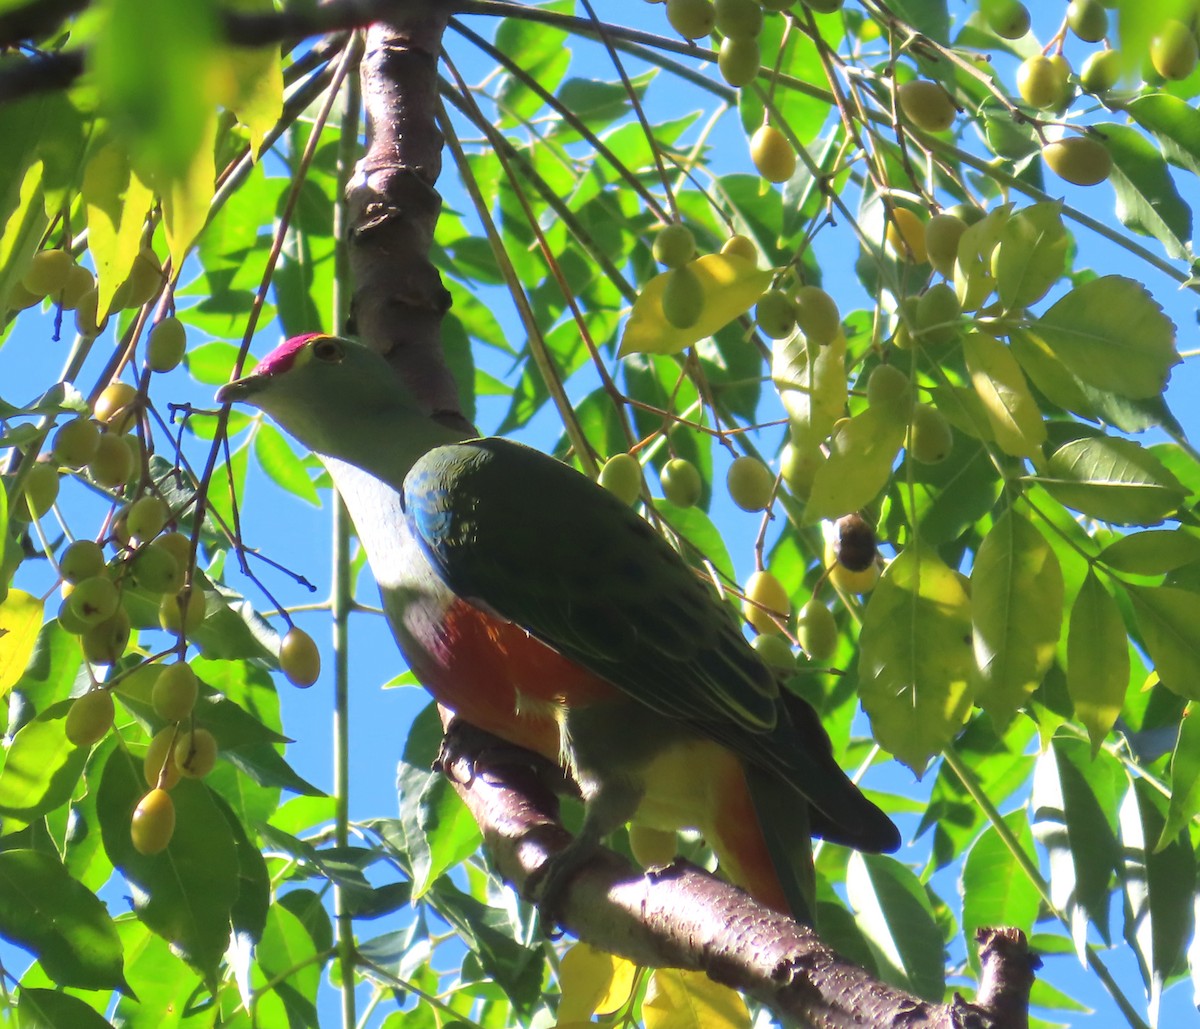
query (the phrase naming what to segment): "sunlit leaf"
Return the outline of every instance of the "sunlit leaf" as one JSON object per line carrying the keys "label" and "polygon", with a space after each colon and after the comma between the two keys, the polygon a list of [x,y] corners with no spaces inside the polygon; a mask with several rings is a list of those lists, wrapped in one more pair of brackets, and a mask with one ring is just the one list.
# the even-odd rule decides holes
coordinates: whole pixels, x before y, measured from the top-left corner
{"label": "sunlit leaf", "polygon": [[751,1022],[749,1012],[742,997],[730,988],[715,982],[702,972],[664,968],[653,971],[642,1006],[642,1019],[645,1029],[749,1029]]}
{"label": "sunlit leaf", "polygon": [[9,588],[6,598],[0,604],[0,696],[4,695],[22,676],[30,659],[41,626],[43,606],[40,600],[25,591]]}
{"label": "sunlit leaf", "polygon": [[868,408],[861,413],[838,424],[830,440],[828,460],[821,464],[814,479],[804,517],[806,523],[833,518],[858,510],[873,500],[886,485],[906,431],[906,426],[878,408]]}
{"label": "sunlit leaf", "polygon": [[[978,929],[997,926],[1014,927],[1031,934],[1042,901],[1037,888],[994,826],[989,826],[973,844],[964,861],[961,882],[963,902],[962,929],[972,967],[978,969],[979,961],[975,933]],[[1031,864],[1037,864],[1032,835],[1024,809],[1005,816],[1005,822]]]}
{"label": "sunlit leaf", "polygon": [[153,194],[132,169],[126,148],[110,141],[91,156],[84,171],[82,193],[87,211],[89,249],[94,259],[99,278],[98,289],[99,311],[108,311],[115,292],[128,275],[141,245],[141,237],[146,216],[153,202]]}
{"label": "sunlit leaf", "polygon": [[1040,413],[1019,365],[1010,350],[993,337],[973,332],[964,339],[963,348],[973,385],[982,402],[996,441],[1005,452],[1018,457],[1031,457],[1039,453],[1047,432]]}
{"label": "sunlit leaf", "polygon": [[839,334],[827,347],[812,343],[800,332],[784,341],[776,341],[773,347],[772,376],[788,415],[791,438],[798,446],[815,445],[824,441],[837,421],[845,412],[847,389],[845,362],[846,344],[844,336]]}
{"label": "sunlit leaf", "polygon": [[1146,647],[1162,684],[1173,691],[1192,700],[1200,700],[1200,595],[1188,590],[1163,586],[1152,588],[1126,585]]}
{"label": "sunlit leaf", "polygon": [[1067,685],[1077,718],[1087,727],[1094,756],[1121,712],[1128,684],[1130,664],[1125,626],[1118,605],[1091,570],[1070,608],[1068,636]]}
{"label": "sunlit leaf", "polygon": [[561,996],[558,1012],[558,1021],[589,1021],[593,1014],[611,1014],[628,1002],[636,978],[637,966],[625,959],[596,949],[583,941],[572,946],[561,958],[558,974]]}
{"label": "sunlit leaf", "polygon": [[1026,307],[1041,299],[1062,275],[1070,238],[1062,222],[1061,212],[1062,204],[1058,200],[1033,204],[1014,213],[1004,226],[992,269],[1001,302],[1010,310]]}

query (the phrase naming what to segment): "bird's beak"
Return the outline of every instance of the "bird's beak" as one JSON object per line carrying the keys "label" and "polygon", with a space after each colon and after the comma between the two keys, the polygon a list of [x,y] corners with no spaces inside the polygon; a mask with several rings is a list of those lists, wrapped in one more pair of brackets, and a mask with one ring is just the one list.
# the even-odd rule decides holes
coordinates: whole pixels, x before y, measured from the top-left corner
{"label": "bird's beak", "polygon": [[216,399],[220,404],[250,401],[254,394],[260,391],[264,384],[266,378],[253,373],[231,381],[220,387],[216,394]]}

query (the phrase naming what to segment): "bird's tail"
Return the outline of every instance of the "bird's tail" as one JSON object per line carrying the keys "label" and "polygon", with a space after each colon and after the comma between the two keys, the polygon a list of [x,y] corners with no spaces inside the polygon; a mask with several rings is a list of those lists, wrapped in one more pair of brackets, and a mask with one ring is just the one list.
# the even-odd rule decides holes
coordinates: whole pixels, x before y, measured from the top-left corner
{"label": "bird's tail", "polygon": [[747,764],[745,771],[747,787],[773,877],[787,909],[797,921],[809,925],[815,925],[815,877],[811,845],[811,830],[808,806],[790,785],[776,774]]}

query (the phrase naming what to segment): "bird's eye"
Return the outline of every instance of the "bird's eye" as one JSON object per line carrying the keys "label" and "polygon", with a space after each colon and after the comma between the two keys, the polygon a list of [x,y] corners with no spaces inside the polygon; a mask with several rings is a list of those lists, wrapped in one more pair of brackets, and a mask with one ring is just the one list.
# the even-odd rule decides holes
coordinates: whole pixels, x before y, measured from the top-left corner
{"label": "bird's eye", "polygon": [[339,341],[330,337],[324,337],[314,342],[313,353],[319,360],[330,363],[339,363],[343,356],[343,348]]}

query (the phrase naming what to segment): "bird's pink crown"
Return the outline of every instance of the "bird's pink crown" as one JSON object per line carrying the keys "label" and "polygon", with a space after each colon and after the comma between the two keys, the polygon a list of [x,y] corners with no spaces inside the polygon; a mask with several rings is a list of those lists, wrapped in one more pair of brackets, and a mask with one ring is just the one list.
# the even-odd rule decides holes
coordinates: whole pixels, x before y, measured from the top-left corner
{"label": "bird's pink crown", "polygon": [[291,368],[298,352],[304,348],[312,339],[323,337],[325,333],[315,332],[292,337],[277,347],[262,359],[255,368],[255,375],[270,375],[285,372]]}

